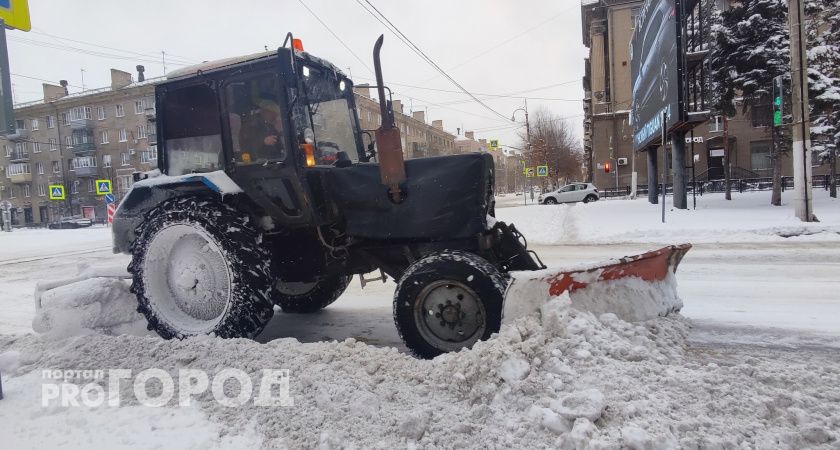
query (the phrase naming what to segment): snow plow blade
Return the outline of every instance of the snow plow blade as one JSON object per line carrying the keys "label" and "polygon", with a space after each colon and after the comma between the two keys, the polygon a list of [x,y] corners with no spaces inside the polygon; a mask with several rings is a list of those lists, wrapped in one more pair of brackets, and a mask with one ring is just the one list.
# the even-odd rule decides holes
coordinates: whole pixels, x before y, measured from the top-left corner
{"label": "snow plow blade", "polygon": [[96,278],[107,278],[128,279],[132,278],[125,268],[119,267],[92,267],[85,265],[78,266],[78,274],[74,277],[60,280],[42,281],[37,282],[34,297],[36,311],[40,311],[42,306],[41,300],[45,292],[64,286],[72,284],[89,279]]}
{"label": "snow plow blade", "polygon": [[505,294],[504,320],[509,321],[536,311],[546,302],[567,292],[574,308],[598,314],[611,313],[626,321],[643,321],[677,312],[682,308],[682,302],[677,293],[674,275],[681,260],[691,247],[691,244],[681,244],[588,266],[563,269],[549,269],[532,272],[515,272]]}

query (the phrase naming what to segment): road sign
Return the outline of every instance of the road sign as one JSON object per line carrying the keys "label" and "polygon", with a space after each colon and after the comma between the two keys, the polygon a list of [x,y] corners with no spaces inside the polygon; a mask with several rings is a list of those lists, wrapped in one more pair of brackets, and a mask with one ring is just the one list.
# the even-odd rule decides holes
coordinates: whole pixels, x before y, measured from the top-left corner
{"label": "road sign", "polygon": [[534,177],[535,173],[535,169],[532,167],[530,167],[526,169],[526,176],[530,178],[530,177]]}
{"label": "road sign", "polygon": [[112,194],[106,194],[104,198],[104,201],[107,203],[105,204],[115,203],[115,196]]}
{"label": "road sign", "polygon": [[540,177],[547,177],[548,175],[548,167],[547,165],[543,165],[541,166],[537,166],[537,176]]}
{"label": "road sign", "polygon": [[112,194],[112,185],[110,180],[95,180],[96,190],[96,194],[101,195]]}
{"label": "road sign", "polygon": [[499,145],[498,140],[490,140],[490,148],[494,150],[498,149]]}
{"label": "road sign", "polygon": [[50,200],[65,200],[65,190],[63,185],[49,185],[49,196]]}
{"label": "road sign", "polygon": [[31,27],[28,4],[28,0],[0,0],[0,20],[2,20],[7,28],[17,29],[23,31],[30,31]]}
{"label": "road sign", "polygon": [[109,224],[113,222],[113,219],[115,214],[116,208],[117,208],[115,203],[111,203],[107,204],[107,221]]}

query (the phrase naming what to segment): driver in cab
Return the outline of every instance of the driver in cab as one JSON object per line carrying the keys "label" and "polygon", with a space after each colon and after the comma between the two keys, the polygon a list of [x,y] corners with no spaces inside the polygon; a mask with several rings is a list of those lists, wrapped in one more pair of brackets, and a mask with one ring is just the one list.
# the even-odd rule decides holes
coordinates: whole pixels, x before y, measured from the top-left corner
{"label": "driver in cab", "polygon": [[240,133],[240,142],[243,150],[242,161],[246,163],[253,163],[285,159],[286,153],[283,140],[283,133],[282,116],[279,106],[271,100],[260,100],[258,104],[258,113],[251,116],[251,120],[244,124]]}

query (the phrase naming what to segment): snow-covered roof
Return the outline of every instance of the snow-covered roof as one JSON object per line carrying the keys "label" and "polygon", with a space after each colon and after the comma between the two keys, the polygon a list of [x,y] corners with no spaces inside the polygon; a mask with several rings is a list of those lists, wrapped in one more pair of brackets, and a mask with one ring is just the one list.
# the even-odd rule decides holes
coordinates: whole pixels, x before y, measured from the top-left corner
{"label": "snow-covered roof", "polygon": [[116,89],[109,86],[98,88],[85,90],[68,94],[68,95],[47,100],[42,99],[14,104],[14,108],[20,108],[34,106],[54,102],[61,102],[97,94],[117,91],[130,89],[148,85],[154,85],[162,82],[166,77],[159,77],[149,78],[141,82],[133,82],[125,86]]}
{"label": "snow-covered roof", "polygon": [[170,72],[166,75],[166,79],[174,79],[194,75],[200,71],[204,72],[249,61],[270,57],[277,54],[277,50],[273,50],[239,56],[220,59],[212,61],[206,61],[202,63],[186,67]]}

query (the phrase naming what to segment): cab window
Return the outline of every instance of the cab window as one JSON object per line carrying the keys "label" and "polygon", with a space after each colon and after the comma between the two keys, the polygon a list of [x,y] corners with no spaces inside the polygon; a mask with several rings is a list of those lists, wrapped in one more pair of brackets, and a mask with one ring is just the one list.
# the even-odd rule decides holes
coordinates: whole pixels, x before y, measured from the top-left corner
{"label": "cab window", "polygon": [[229,82],[224,89],[227,109],[227,119],[230,129],[230,146],[233,158],[237,165],[262,164],[268,162],[285,161],[288,153],[283,115],[278,96],[280,91],[279,80],[275,74],[266,74]]}
{"label": "cab window", "polygon": [[219,118],[219,107],[213,88],[204,84],[198,84],[171,90],[165,93],[163,131],[168,174],[173,175],[214,171],[223,169],[221,129]]}

